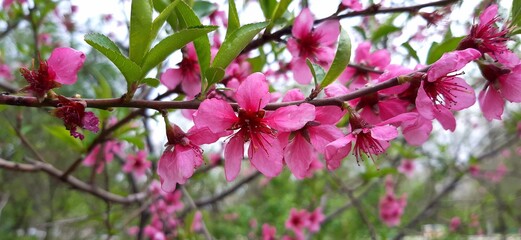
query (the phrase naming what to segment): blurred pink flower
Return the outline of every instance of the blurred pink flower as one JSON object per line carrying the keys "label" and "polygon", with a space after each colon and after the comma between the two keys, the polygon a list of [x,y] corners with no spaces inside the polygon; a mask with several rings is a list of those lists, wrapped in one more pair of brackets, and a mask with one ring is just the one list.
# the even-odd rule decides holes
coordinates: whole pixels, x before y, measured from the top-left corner
{"label": "blurred pink flower", "polygon": [[461,219],[458,217],[453,217],[450,222],[450,226],[449,227],[450,231],[454,232],[457,231],[461,224]]}
{"label": "blurred pink flower", "polygon": [[407,176],[409,178],[411,178],[414,173],[415,168],[415,164],[414,161],[405,159],[403,161],[402,159],[400,166],[398,167],[398,171],[403,174]]}
{"label": "blurred pink flower", "polygon": [[196,211],[196,213],[194,215],[191,226],[190,228],[192,232],[197,232],[201,230],[202,230],[202,213],[200,211]]}
{"label": "blurred pink flower", "polygon": [[125,165],[123,167],[123,172],[136,174],[134,175],[138,177],[144,176],[146,171],[150,168],[151,164],[151,162],[147,160],[146,155],[147,157],[147,153],[145,151],[141,150],[136,153],[136,155],[128,155],[126,159]]}
{"label": "blurred pink flower", "polygon": [[3,78],[5,80],[10,81],[14,80],[14,77],[9,66],[6,64],[1,64],[0,62],[0,78]]}
{"label": "blurred pink flower", "polygon": [[309,213],[308,217],[309,225],[308,227],[310,232],[317,232],[320,230],[320,226],[325,219],[325,217],[323,213],[322,214],[322,209],[321,207],[317,207],[313,212]]}
{"label": "blurred pink flower", "polygon": [[[374,52],[370,53],[371,46],[372,46],[370,42],[361,42],[358,46],[355,52],[355,56],[354,63],[373,69],[378,70],[383,70],[390,64],[391,60],[391,56],[389,51],[385,49],[378,50]],[[349,81],[349,88],[352,90],[362,87],[370,81],[370,80],[378,78],[381,75],[378,73],[366,71],[359,68],[347,67],[338,79],[343,84],[347,84]]]}
{"label": "blurred pink flower", "polygon": [[402,214],[403,216],[404,209],[407,204],[407,198],[404,193],[400,198],[396,197],[393,189],[393,185],[392,180],[389,176],[386,180],[386,192],[384,196],[380,200],[379,204],[380,214],[380,218],[387,226],[392,227],[399,225]]}
{"label": "blurred pink flower", "polygon": [[262,239],[265,240],[275,240],[276,238],[276,229],[275,227],[265,223],[265,224],[262,225]]}
{"label": "blurred pink flower", "polygon": [[303,229],[307,228],[310,224],[309,219],[309,212],[304,209],[300,210],[298,210],[294,208],[292,208],[290,212],[290,217],[286,220],[285,225],[286,228],[295,232],[297,235],[302,234]]}
{"label": "blurred pink flower", "polygon": [[185,49],[182,61],[178,64],[179,68],[172,68],[168,69],[161,75],[160,80],[162,84],[166,86],[170,90],[174,90],[181,83],[181,88],[186,95],[190,97],[193,97],[201,91],[201,84],[200,67],[198,61],[197,55],[193,44],[188,44]]}
{"label": "blurred pink flower", "polygon": [[348,8],[352,9],[353,10],[358,11],[362,10],[362,4],[358,1],[360,0],[342,0],[342,2],[341,4]]}

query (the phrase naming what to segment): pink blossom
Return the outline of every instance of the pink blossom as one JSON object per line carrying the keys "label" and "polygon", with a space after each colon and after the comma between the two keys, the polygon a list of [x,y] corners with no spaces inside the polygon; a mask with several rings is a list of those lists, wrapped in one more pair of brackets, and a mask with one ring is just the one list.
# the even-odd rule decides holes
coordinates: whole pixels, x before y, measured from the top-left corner
{"label": "pink blossom", "polygon": [[477,25],[473,25],[471,29],[470,34],[465,37],[460,43],[457,49],[460,50],[471,48],[479,50],[482,54],[489,53],[494,56],[496,53],[500,53],[507,50],[507,44],[508,39],[507,35],[510,31],[504,26],[501,30],[495,26],[499,18],[497,15],[498,8],[498,4],[493,4],[483,11],[479,18],[480,20]]}
{"label": "pink blossom", "polygon": [[386,179],[386,192],[384,196],[380,199],[379,206],[380,214],[380,218],[387,226],[392,227],[399,225],[402,214],[403,216],[404,209],[407,204],[406,196],[405,194],[398,198],[394,194],[392,180],[390,177]]}
{"label": "pink blossom", "polygon": [[362,10],[362,4],[358,1],[360,0],[342,0],[342,5],[353,10],[358,11]]}
{"label": "pink blossom", "polygon": [[95,146],[85,158],[83,161],[83,165],[92,167],[97,166],[96,171],[98,174],[102,172],[105,165],[109,163],[114,159],[114,155],[121,153],[121,143],[113,140],[112,141],[108,141],[103,144],[99,144]]}
{"label": "pink blossom", "polygon": [[197,55],[194,48],[193,44],[188,44],[185,49],[182,61],[178,64],[179,68],[171,68],[167,70],[161,75],[160,80],[162,84],[166,86],[169,90],[173,90],[181,83],[181,88],[186,95],[190,97],[193,97],[201,91],[200,67],[198,63]]}
{"label": "pink blossom", "polygon": [[28,81],[29,85],[23,88],[22,91],[27,91],[40,100],[43,100],[47,92],[52,89],[59,87],[63,84],[71,85],[75,83],[77,79],[77,75],[85,60],[85,55],[83,52],[70,48],[55,48],[51,54],[50,58],[46,61],[40,59],[40,65],[38,70],[30,70],[26,68],[21,68],[20,71],[23,77]]}
{"label": "pink blossom", "polygon": [[415,167],[415,163],[413,162],[415,161],[403,159],[405,160],[402,160],[400,166],[398,167],[398,171],[403,174],[407,176],[409,178],[411,178],[414,173]]}
{"label": "pink blossom", "polygon": [[467,50],[457,51],[446,53],[436,62],[432,64],[426,75],[426,80],[421,81],[417,96],[415,101],[418,112],[427,119],[437,119],[445,129],[454,130],[456,126],[455,120],[451,110],[461,110],[469,107],[475,103],[475,96],[473,88],[468,85],[463,79],[449,74],[459,70],[464,67],[467,63],[480,57],[482,55],[474,49],[465,49]]}
{"label": "pink blossom", "polygon": [[480,174],[480,169],[479,165],[474,164],[469,167],[469,173],[474,177],[478,177]]}
{"label": "pink blossom", "polygon": [[124,166],[123,167],[123,172],[130,173],[134,173],[137,177],[144,176],[146,171],[150,168],[151,164],[151,162],[146,160],[146,152],[141,150],[142,151],[138,151],[136,155],[128,155]]}
{"label": "pink blossom", "polygon": [[457,231],[461,224],[461,219],[458,217],[453,217],[450,222],[450,226],[449,227],[451,232],[453,232]]}
{"label": "pink blossom", "polygon": [[239,172],[244,153],[244,143],[250,141],[248,155],[251,163],[255,168],[268,177],[278,176],[282,169],[283,149],[277,138],[278,131],[284,132],[293,131],[303,127],[308,122],[314,118],[314,110],[304,104],[300,106],[292,106],[280,108],[273,112],[267,112],[263,109],[270,100],[270,94],[264,75],[260,73],[253,73],[237,88],[236,98],[239,108],[237,116],[229,103],[219,99],[208,99],[202,102],[197,113],[193,118],[197,127],[207,127],[216,134],[228,130],[237,130],[226,144],[224,152],[225,158],[225,174],[228,181],[235,179]]}
{"label": "pink blossom", "polygon": [[320,230],[320,226],[325,219],[325,217],[323,213],[322,214],[322,209],[323,208],[319,207],[312,212],[308,215],[309,226],[309,231],[315,233],[313,232],[317,232]]}
{"label": "pink blossom", "polygon": [[[5,9],[11,8],[9,7],[16,1],[14,0],[3,0],[2,4],[2,8]],[[22,4],[27,2],[27,0],[16,0],[17,3]]]}
{"label": "pink blossom", "polygon": [[296,18],[292,30],[293,37],[288,40],[287,47],[293,57],[291,61],[291,67],[296,81],[301,84],[306,84],[310,83],[312,76],[310,71],[306,63],[306,59],[310,59],[311,62],[325,66],[326,66],[333,60],[334,54],[334,45],[338,37],[340,30],[338,20],[332,20],[324,22],[315,29],[313,29],[314,19],[309,9],[305,8]]}
{"label": "pink blossom", "polygon": [[304,209],[300,210],[298,210],[294,208],[292,208],[290,212],[290,217],[286,220],[285,225],[286,228],[293,231],[297,234],[302,233],[303,229],[309,227],[310,224],[309,219],[309,212]]}
{"label": "pink blossom", "polygon": [[262,225],[262,239],[265,240],[275,240],[276,238],[276,229],[275,227],[265,223],[265,224]]}
{"label": "pink blossom", "polygon": [[[377,70],[383,70],[390,64],[391,58],[390,52],[384,49],[376,51],[372,53],[370,52],[371,46],[371,42],[361,42],[358,46],[355,52],[355,57],[354,62],[360,65]],[[363,86],[371,80],[378,78],[380,74],[363,70],[359,68],[347,67],[346,69],[339,78],[339,80],[343,85],[351,81],[348,88],[353,89],[357,89]]]}
{"label": "pink blossom", "polygon": [[177,184],[184,184],[193,174],[195,169],[203,164],[202,150],[198,145],[215,142],[220,136],[213,133],[207,127],[199,128],[193,127],[186,133],[181,130],[176,124],[172,126],[166,122],[168,143],[166,144],[166,148],[161,157],[158,163],[158,167],[157,172],[161,179],[162,185],[162,189],[167,192],[171,192],[175,190]]}
{"label": "pink blossom", "polygon": [[8,81],[10,81],[14,80],[14,77],[12,73],[11,74],[11,70],[7,64],[0,64],[0,78],[2,78]]}
{"label": "pink blossom", "polygon": [[81,140],[84,140],[84,135],[78,132],[77,131],[78,127],[95,133],[99,131],[99,120],[94,113],[89,111],[85,111],[86,103],[83,101],[73,101],[59,95],[58,97],[59,103],[56,109],[55,108],[52,112],[53,115],[63,120],[66,129],[70,131],[70,135]]}
{"label": "pink blossom", "polygon": [[191,226],[190,228],[192,232],[196,232],[202,230],[202,213],[200,211],[196,211],[196,213],[194,215]]}
{"label": "pink blossom", "polygon": [[509,51],[504,51],[495,55],[497,60],[491,63],[480,63],[480,68],[483,75],[487,82],[482,92],[480,92],[478,97],[480,106],[486,119],[490,121],[494,119],[500,120],[504,109],[505,100],[512,102],[521,102],[521,61],[517,55]]}

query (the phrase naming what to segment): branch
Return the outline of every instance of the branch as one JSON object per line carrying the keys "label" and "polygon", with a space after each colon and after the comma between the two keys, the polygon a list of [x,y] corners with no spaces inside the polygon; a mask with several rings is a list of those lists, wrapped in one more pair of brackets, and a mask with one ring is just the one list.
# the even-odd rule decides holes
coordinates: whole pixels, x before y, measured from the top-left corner
{"label": "branch", "polygon": [[[385,8],[381,8],[376,5],[372,5],[364,10],[359,11],[355,11],[340,15],[334,15],[324,18],[313,21],[315,25],[328,20],[341,19],[359,16],[364,16],[382,14],[396,13],[403,12],[410,12],[414,13],[423,8],[430,7],[439,6],[443,6],[455,3],[461,0],[441,0],[443,1],[438,1],[424,4],[414,5],[406,7]],[[248,44],[242,52],[243,54],[257,48],[271,41],[280,40],[283,36],[291,34],[292,29],[293,25],[289,25],[271,34],[266,34]]]}
{"label": "branch", "polygon": [[118,195],[112,193],[100,188],[86,183],[74,177],[68,176],[62,179],[63,172],[55,168],[51,165],[46,163],[34,161],[32,164],[27,164],[17,163],[5,160],[0,157],[0,168],[16,171],[25,172],[33,172],[42,171],[55,178],[58,179],[76,189],[80,191],[88,193],[94,196],[109,202],[121,204],[128,204],[137,203],[141,201],[146,198],[147,194],[144,192],[129,195],[125,197]]}

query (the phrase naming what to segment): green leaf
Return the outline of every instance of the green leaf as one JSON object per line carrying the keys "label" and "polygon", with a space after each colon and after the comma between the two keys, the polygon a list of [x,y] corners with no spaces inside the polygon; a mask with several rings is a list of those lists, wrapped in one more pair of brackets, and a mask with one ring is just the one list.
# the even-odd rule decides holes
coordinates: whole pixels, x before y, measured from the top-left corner
{"label": "green leaf", "polygon": [[[194,41],[194,45],[197,55],[201,71],[201,79],[205,80],[204,74],[210,65],[211,58],[210,43],[209,39],[207,35],[199,37]],[[177,5],[176,11],[179,18],[179,22],[183,22],[186,27],[200,26],[201,22],[193,10],[182,0],[178,6]],[[203,82],[203,90],[206,86]]]}
{"label": "green leaf", "polygon": [[418,56],[417,53],[408,42],[404,42],[402,45],[402,47],[403,47],[407,50],[409,55],[413,58],[419,63],[420,61]]}
{"label": "green leaf", "polygon": [[460,42],[463,38],[464,37],[453,37],[455,38],[450,38],[445,40],[444,42],[440,43],[433,42],[427,56],[427,64],[431,64],[437,61],[444,53],[449,52],[455,50]]}
{"label": "green leaf", "polygon": [[82,141],[78,139],[73,137],[70,135],[70,131],[66,130],[63,126],[53,125],[47,125],[43,127],[45,128],[44,129],[53,136],[67,146],[75,150],[76,151],[82,152],[84,149]]}
{"label": "green leaf", "polygon": [[138,64],[141,64],[144,56],[150,47],[152,36],[151,37],[152,23],[152,17],[153,7],[151,0],[132,0],[131,10],[130,25],[130,37],[129,58]]}
{"label": "green leaf", "polygon": [[202,26],[200,27],[195,27],[182,30],[171,35],[167,37],[161,41],[148,52],[144,59],[142,69],[143,67],[143,77],[149,71],[167,58],[171,54],[175,51],[181,48],[190,42],[208,33],[217,29],[217,27],[213,26]]}
{"label": "green leaf", "polygon": [[91,33],[85,35],[84,40],[90,45],[107,57],[111,62],[113,62],[120,71],[124,76],[128,84],[136,81],[140,79],[141,73],[141,68],[135,63],[123,55],[119,50],[116,44],[107,37],[101,34],[97,33]]}
{"label": "green leaf", "polygon": [[[153,5],[154,9],[158,12],[163,12],[171,2],[170,0],[153,0]],[[169,15],[166,20],[168,23],[172,28],[172,29],[177,30],[178,28],[178,21],[176,15],[176,13],[174,12]],[[184,4],[184,1],[180,1],[183,2]]]}
{"label": "green leaf", "polygon": [[379,27],[379,28],[374,31],[371,37],[371,41],[374,43],[378,42],[381,38],[386,36],[394,32],[401,30],[401,28],[399,27],[397,27],[391,24],[386,24]]}
{"label": "green leaf", "polygon": [[207,1],[196,1],[193,5],[193,11],[200,17],[205,17],[209,15],[213,12],[218,9],[217,5]]}
{"label": "green leaf", "polygon": [[240,27],[240,22],[236,7],[235,2],[234,0],[229,0],[229,8],[228,23],[228,27],[225,38],[226,38],[237,29]]}
{"label": "green leaf", "polygon": [[111,98],[112,96],[112,90],[110,85],[105,77],[96,67],[93,67],[89,69],[89,71],[94,77],[97,81],[98,82],[98,86],[94,87],[94,90],[97,98]]}
{"label": "green leaf", "polygon": [[224,69],[216,67],[212,67],[208,68],[205,74],[205,75],[208,80],[208,86],[210,86],[221,81],[225,74],[225,73]]}
{"label": "green leaf", "polygon": [[272,16],[274,10],[277,4],[277,1],[275,0],[259,0],[259,3],[263,12],[265,18],[268,19]]}
{"label": "green leaf", "polygon": [[342,27],[341,29],[338,46],[334,59],[331,66],[323,80],[320,85],[322,89],[323,88],[334,82],[346,68],[350,61],[351,53],[351,41],[347,32]]}
{"label": "green leaf", "polygon": [[292,1],[293,0],[281,0],[277,5],[274,10],[272,16],[271,14],[271,19],[269,24],[266,28],[266,33],[269,33],[273,27],[275,23],[286,11],[289,5]]}
{"label": "green leaf", "polygon": [[326,74],[325,70],[319,65],[317,64],[312,63],[309,59],[306,59],[306,62],[312,74],[314,81],[315,85],[316,85],[323,80]]}
{"label": "green leaf", "polygon": [[159,86],[161,81],[156,78],[146,78],[142,80],[141,83],[143,83],[151,87],[154,87],[155,88]]}
{"label": "green leaf", "polygon": [[248,24],[241,27],[232,33],[226,38],[217,53],[211,66],[220,68],[225,69],[241,52],[252,40],[258,33],[268,25],[268,22],[262,22],[258,23]]}
{"label": "green leaf", "polygon": [[151,37],[150,42],[152,42],[156,37],[160,29],[171,14],[174,10],[180,0],[176,0],[171,3],[163,10],[161,12],[158,17],[156,17],[152,23],[152,27],[150,35]]}
{"label": "green leaf", "polygon": [[252,68],[251,71],[254,72],[261,72],[266,64],[266,55],[262,49],[261,47],[259,50],[260,51],[260,55],[256,57],[252,58],[250,58],[247,60],[250,64]]}
{"label": "green leaf", "polygon": [[511,25],[521,27],[521,1],[517,0],[513,0],[512,4],[511,13]]}

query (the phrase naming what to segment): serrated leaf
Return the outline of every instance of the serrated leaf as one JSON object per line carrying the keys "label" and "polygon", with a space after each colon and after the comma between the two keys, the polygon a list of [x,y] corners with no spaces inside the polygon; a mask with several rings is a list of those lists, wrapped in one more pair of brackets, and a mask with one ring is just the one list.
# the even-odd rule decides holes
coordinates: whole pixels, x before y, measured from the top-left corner
{"label": "serrated leaf", "polygon": [[430,48],[427,57],[427,64],[431,64],[437,61],[444,53],[449,52],[455,50],[463,38],[464,37],[453,37],[455,38],[450,38],[441,43],[437,44],[433,43]]}
{"label": "serrated leaf", "polygon": [[225,73],[224,69],[216,67],[212,67],[208,68],[205,74],[206,77],[208,81],[208,86],[210,86],[221,81],[225,74]]}
{"label": "serrated leaf", "polygon": [[376,30],[375,30],[371,36],[371,41],[374,43],[378,42],[381,38],[390,34],[397,31],[401,30],[402,29],[391,24],[386,24],[381,26]]}
{"label": "serrated leaf", "polygon": [[111,62],[115,64],[116,66],[124,76],[128,84],[136,81],[140,79],[141,73],[141,68],[135,63],[123,55],[119,50],[116,44],[112,42],[109,38],[101,34],[95,33],[86,34],[84,38],[85,42],[86,42],[108,58]]}
{"label": "serrated leaf", "polygon": [[180,0],[176,0],[171,3],[163,10],[161,12],[152,23],[152,27],[150,35],[151,37],[150,42],[152,42],[156,37],[159,31],[165,22],[174,10]]}
{"label": "serrated leaf", "polygon": [[254,23],[245,25],[241,27],[229,35],[224,41],[218,51],[211,65],[213,67],[218,67],[224,69],[238,56],[241,52],[252,40],[258,33],[268,25],[268,22],[261,22],[259,23]]}
{"label": "serrated leaf", "polygon": [[266,28],[266,33],[269,33],[273,27],[275,23],[286,11],[289,5],[292,1],[293,0],[281,0],[276,6],[271,16],[271,19],[269,24]]}
{"label": "serrated leaf", "polygon": [[196,1],[193,5],[192,9],[198,17],[205,17],[209,15],[219,8],[217,6],[217,5],[207,1]]}
{"label": "serrated leaf", "polygon": [[408,52],[409,55],[413,58],[419,63],[420,61],[418,56],[417,53],[408,42],[404,42],[402,45]]}
{"label": "serrated leaf", "polygon": [[315,85],[316,85],[323,80],[326,74],[325,70],[319,65],[317,64],[312,63],[309,59],[306,59],[306,63],[308,66],[312,74],[314,81]]}
{"label": "serrated leaf", "polygon": [[145,57],[143,63],[143,76],[149,71],[167,58],[171,54],[175,51],[181,48],[190,42],[208,33],[217,29],[217,27],[213,26],[203,26],[185,29],[184,29],[169,36],[164,39],[151,49]]}
{"label": "serrated leaf", "polygon": [[160,81],[156,78],[146,78],[142,80],[141,83],[143,83],[151,87],[155,87],[154,88],[159,86],[160,85]]}
{"label": "serrated leaf", "polygon": [[240,27],[240,22],[236,7],[235,1],[234,0],[230,0],[228,1],[229,7],[228,24],[228,28],[225,37],[226,38],[237,29]]}
{"label": "serrated leaf", "polygon": [[151,0],[132,0],[131,8],[130,27],[130,35],[129,58],[138,64],[141,64],[144,56],[150,47],[152,36],[151,37],[152,23],[152,17],[153,7]]}
{"label": "serrated leaf", "polygon": [[70,135],[70,131],[66,130],[64,126],[52,125],[46,125],[48,126],[44,126],[45,132],[46,131],[63,143],[67,146],[75,150],[76,151],[83,152],[84,148],[82,141],[78,139],[71,136]]}
{"label": "serrated leaf", "polygon": [[346,68],[350,61],[351,53],[351,41],[347,32],[342,27],[341,29],[338,46],[333,62],[326,75],[320,85],[322,89],[323,88],[334,82],[342,73]]}

